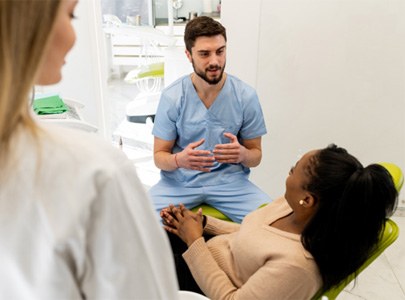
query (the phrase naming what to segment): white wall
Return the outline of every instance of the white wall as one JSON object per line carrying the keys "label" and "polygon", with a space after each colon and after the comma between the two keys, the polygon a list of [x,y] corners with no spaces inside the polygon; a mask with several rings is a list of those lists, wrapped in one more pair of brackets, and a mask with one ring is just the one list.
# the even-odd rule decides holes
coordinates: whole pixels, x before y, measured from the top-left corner
{"label": "white wall", "polygon": [[[354,0],[350,1],[332,0],[222,0],[222,23],[227,27],[228,39],[228,72],[232,73],[256,87],[262,103],[269,132],[263,140],[264,154],[262,164],[253,171],[252,179],[271,196],[275,197],[284,194],[284,182],[289,168],[299,156],[310,149],[323,147],[332,142],[346,148],[365,164],[382,161],[394,162],[405,170],[405,0]],[[402,191],[400,206],[405,207],[404,195]]]}

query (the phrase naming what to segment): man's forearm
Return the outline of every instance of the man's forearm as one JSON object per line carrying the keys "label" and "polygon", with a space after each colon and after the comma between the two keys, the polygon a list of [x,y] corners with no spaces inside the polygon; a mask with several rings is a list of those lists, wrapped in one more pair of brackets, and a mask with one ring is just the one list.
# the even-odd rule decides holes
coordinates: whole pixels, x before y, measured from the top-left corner
{"label": "man's forearm", "polygon": [[249,149],[245,148],[245,157],[241,162],[242,165],[249,168],[258,166],[260,164],[262,156],[262,153],[260,149],[252,148],[254,149]]}
{"label": "man's forearm", "polygon": [[178,154],[174,154],[167,152],[163,151],[159,151],[159,152],[154,153],[154,161],[156,166],[160,169],[166,171],[173,171],[177,169],[178,169],[178,164],[176,160],[176,155]]}

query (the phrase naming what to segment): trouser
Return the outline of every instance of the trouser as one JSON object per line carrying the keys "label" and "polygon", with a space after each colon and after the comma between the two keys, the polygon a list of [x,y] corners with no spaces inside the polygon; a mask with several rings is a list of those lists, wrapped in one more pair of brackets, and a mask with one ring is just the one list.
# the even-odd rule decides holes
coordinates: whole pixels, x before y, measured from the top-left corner
{"label": "trouser", "polygon": [[246,178],[242,178],[225,184],[197,187],[186,187],[174,180],[163,178],[148,191],[151,197],[158,216],[161,210],[171,204],[177,205],[181,203],[185,205],[186,208],[190,209],[203,203],[210,205],[220,211],[228,217],[234,222],[241,223],[244,217],[250,212],[259,208],[262,204],[266,204],[272,201],[270,197]]}
{"label": "trouser", "polygon": [[[203,293],[194,279],[185,261],[181,255],[187,250],[187,246],[180,238],[175,235],[171,233],[167,233],[169,238],[174,258],[176,269],[177,278],[179,283],[180,290],[183,290],[195,292],[204,295]],[[214,236],[204,235],[205,240],[209,239]]]}

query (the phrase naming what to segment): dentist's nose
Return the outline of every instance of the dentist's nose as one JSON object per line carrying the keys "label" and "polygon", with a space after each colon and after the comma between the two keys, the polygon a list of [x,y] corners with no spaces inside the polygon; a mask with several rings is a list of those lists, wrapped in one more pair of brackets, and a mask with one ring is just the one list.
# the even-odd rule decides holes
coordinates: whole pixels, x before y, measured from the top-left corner
{"label": "dentist's nose", "polygon": [[210,56],[210,64],[208,65],[213,66],[219,66],[219,59],[218,55],[214,54]]}

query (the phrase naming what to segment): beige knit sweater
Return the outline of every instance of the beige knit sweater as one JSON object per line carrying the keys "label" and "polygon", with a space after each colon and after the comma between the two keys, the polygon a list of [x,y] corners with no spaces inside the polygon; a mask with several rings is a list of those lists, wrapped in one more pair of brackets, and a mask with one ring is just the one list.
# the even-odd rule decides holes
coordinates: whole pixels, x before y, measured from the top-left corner
{"label": "beige knit sweater", "polygon": [[318,269],[314,260],[310,253],[305,250],[300,241],[300,235],[279,230],[269,225],[278,219],[289,214],[292,210],[284,198],[280,198],[268,205],[247,215],[241,225],[208,217],[204,233],[218,235],[207,242],[202,238],[195,241],[183,255],[196,281],[204,293],[213,300],[238,299],[248,300],[259,299],[309,299],[318,291],[322,283]]}

